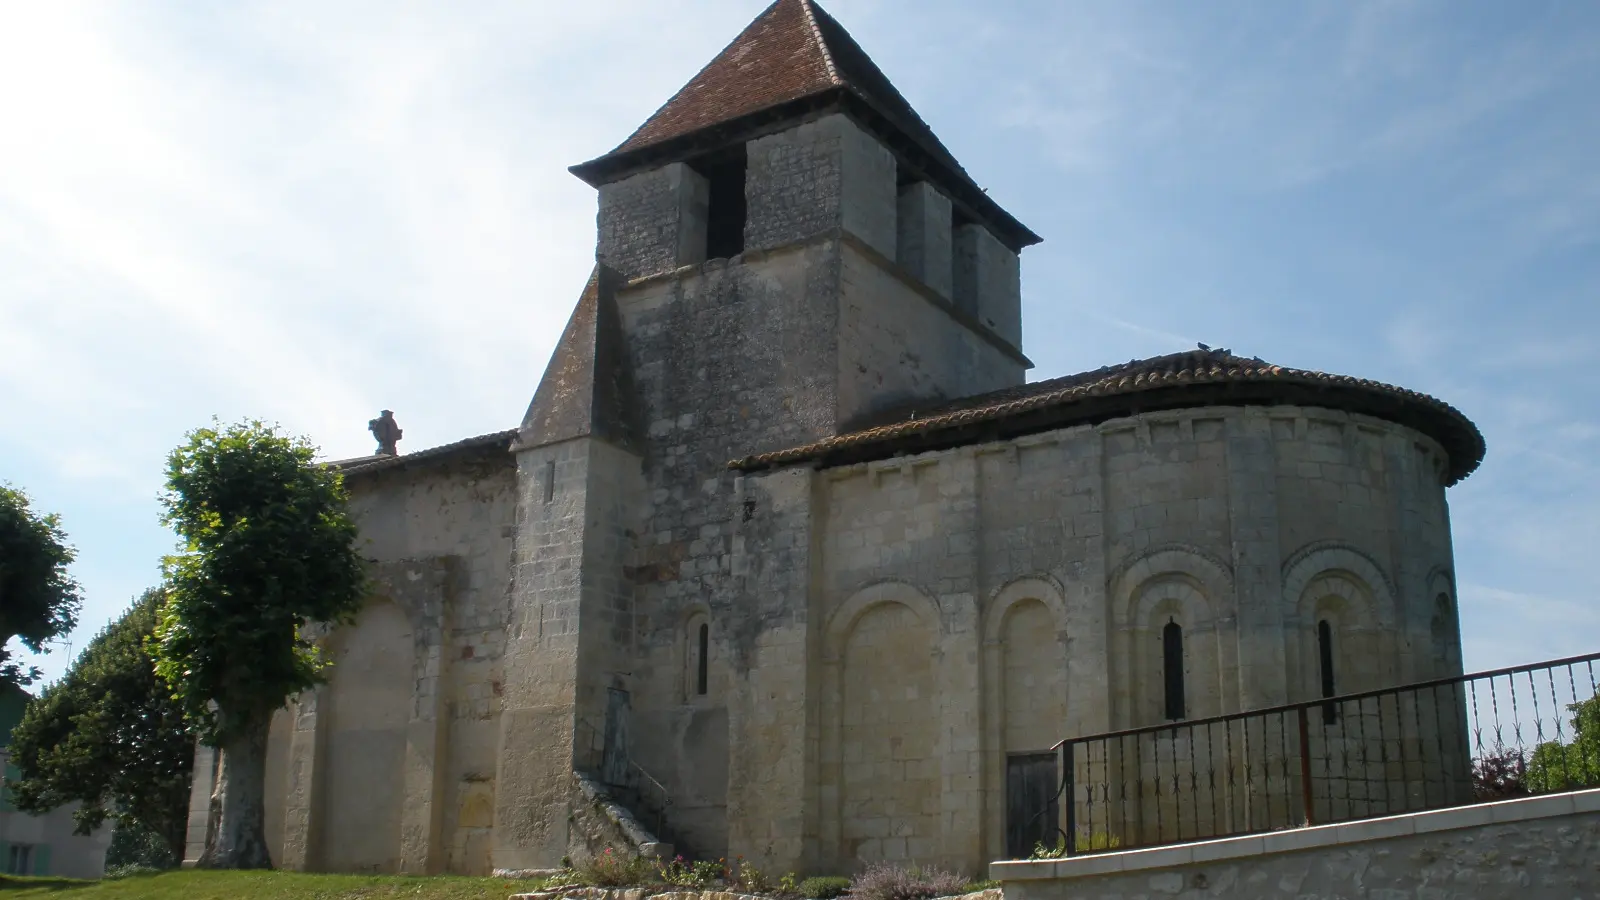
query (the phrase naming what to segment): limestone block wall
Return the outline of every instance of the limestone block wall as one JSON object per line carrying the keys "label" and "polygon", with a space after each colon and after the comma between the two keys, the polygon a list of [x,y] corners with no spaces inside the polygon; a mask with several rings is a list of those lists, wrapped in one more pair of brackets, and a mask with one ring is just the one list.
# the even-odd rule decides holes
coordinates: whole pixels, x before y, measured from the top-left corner
{"label": "limestone block wall", "polygon": [[919,402],[932,404],[1023,384],[1029,363],[1011,347],[980,326],[974,318],[961,316],[949,302],[932,291],[900,266],[876,254],[871,248],[848,240],[841,243],[838,417],[842,425],[863,421],[886,410],[912,408]]}
{"label": "limestone block wall", "polygon": [[568,790],[573,765],[580,763],[577,740],[592,748],[600,742],[608,675],[616,669],[616,650],[628,646],[626,613],[618,610],[623,559],[628,551],[617,507],[625,495],[637,493],[637,460],[599,440],[583,438],[524,450],[517,453],[516,508],[518,535],[513,554],[504,705],[498,737],[492,861],[494,870],[542,868],[557,864],[569,847]]}
{"label": "limestone block wall", "polygon": [[[877,858],[934,860],[971,869],[1003,852],[1006,755],[1046,749],[1062,737],[1163,722],[1161,629],[1171,621],[1183,627],[1186,719],[1258,706],[1264,698],[1311,699],[1303,635],[1321,615],[1334,619],[1340,689],[1393,680],[1394,673],[1443,674],[1427,647],[1406,641],[1406,622],[1430,607],[1428,576],[1451,569],[1438,450],[1426,437],[1400,426],[1329,409],[1223,408],[1150,414],[1009,441],[817,472],[809,494],[775,487],[784,472],[746,478],[753,520],[740,525],[740,558],[755,564],[793,529],[756,527],[768,512],[789,524],[808,520],[812,538],[806,588],[761,574],[761,586],[814,605],[807,626],[815,727],[790,720],[792,741],[817,740],[807,793],[816,866],[848,868]],[[1330,513],[1321,507],[1334,495],[1355,508]],[[1253,683],[1269,677],[1282,688],[1276,696]],[[730,736],[736,746],[752,735],[735,723]],[[1308,455],[1322,458],[1314,472],[1299,465]],[[1324,429],[1342,436],[1336,444],[1320,439]]]}
{"label": "limestone block wall", "polygon": [[953,240],[953,266],[952,297],[957,307],[977,319],[1013,346],[1021,347],[1020,255],[1004,245],[983,224],[969,223],[956,227]]}
{"label": "limestone block wall", "polygon": [[[631,709],[629,751],[637,763],[665,785],[673,798],[672,826],[679,843],[714,858],[728,849],[730,785],[729,771],[740,748],[728,739],[733,694],[747,685],[761,642],[770,638],[732,576],[732,544],[741,509],[726,460],[745,453],[814,440],[834,432],[839,249],[833,240],[816,240],[769,252],[750,251],[736,264],[711,263],[667,277],[636,283],[617,295],[648,444],[637,505],[629,522],[634,550],[622,570],[631,585],[636,614],[626,679]],[[710,660],[706,695],[688,691],[688,673],[700,623],[708,625]]]}
{"label": "limestone block wall", "polygon": [[952,292],[953,261],[952,252],[952,202],[930,182],[918,181],[900,187],[898,195],[896,260],[906,271],[944,299],[950,299]]}
{"label": "limestone block wall", "polygon": [[273,861],[286,868],[350,871],[487,872],[503,667],[515,481],[509,457],[469,459],[351,479],[352,511],[360,527],[360,551],[373,561],[374,596],[353,625],[325,635],[324,647],[335,663],[328,684],[297,698],[275,718],[269,740],[267,826]]}
{"label": "limestone block wall", "polygon": [[749,142],[747,149],[745,246],[754,250],[792,243],[831,229],[843,229],[891,259],[895,257],[897,233],[896,163],[892,153],[843,114],[834,114]]}
{"label": "limestone block wall", "polygon": [[[1019,383],[1027,361],[953,316],[947,304],[897,270],[896,263],[837,227],[781,248],[748,251],[732,263],[716,262],[634,282],[617,294],[646,435],[638,505],[629,515],[633,549],[624,565],[635,605],[626,670],[615,681],[630,696],[630,756],[671,792],[674,835],[692,850],[716,856],[740,846],[797,859],[817,841],[815,826],[801,826],[800,816],[816,814],[806,803],[806,745],[794,741],[795,715],[813,715],[803,674],[816,636],[805,563],[781,592],[751,594],[735,570],[743,528],[757,526],[756,510],[772,511],[766,494],[743,495],[725,465],[729,458],[812,441],[837,433],[850,420],[912,395],[939,398]],[[685,686],[699,624],[711,635],[708,691],[692,695]],[[771,559],[787,559],[811,546],[810,526],[773,524],[790,543],[757,566],[777,578]],[[801,491],[789,500],[797,510],[809,510],[809,493]],[[920,358],[902,352],[918,343],[938,349]],[[776,786],[773,772],[793,773],[792,785]],[[778,714],[779,697],[789,697],[795,713]]]}
{"label": "limestone block wall", "polygon": [[619,272],[632,277],[654,274],[706,259],[706,220],[709,191],[706,179],[683,163],[674,163],[599,187],[597,258]]}

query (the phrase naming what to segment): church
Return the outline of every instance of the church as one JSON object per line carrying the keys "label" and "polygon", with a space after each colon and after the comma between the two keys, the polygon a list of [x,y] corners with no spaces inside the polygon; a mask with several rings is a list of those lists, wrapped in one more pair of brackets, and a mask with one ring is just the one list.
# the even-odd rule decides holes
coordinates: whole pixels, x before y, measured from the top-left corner
{"label": "church", "polygon": [[[398,450],[394,418],[374,420],[380,452],[341,462],[375,589],[358,621],[320,637],[334,665],[329,681],[277,714],[270,739],[266,822],[274,864],[293,870],[482,874],[560,866],[604,849],[748,859],[768,871],[844,875],[879,860],[937,864],[971,873],[1016,851],[1007,838],[1028,815],[1006,787],[1055,762],[1049,749],[1063,738],[1226,713],[1460,673],[1461,657],[1446,489],[1476,469],[1486,449],[1477,427],[1445,402],[1384,383],[1293,368],[1205,346],[1030,383],[1021,312],[1020,253],[1041,239],[980,188],[851,36],[813,0],[777,0],[625,141],[570,171],[598,191],[596,263],[519,425],[417,453]],[[215,759],[199,750],[191,840],[202,842]]]}

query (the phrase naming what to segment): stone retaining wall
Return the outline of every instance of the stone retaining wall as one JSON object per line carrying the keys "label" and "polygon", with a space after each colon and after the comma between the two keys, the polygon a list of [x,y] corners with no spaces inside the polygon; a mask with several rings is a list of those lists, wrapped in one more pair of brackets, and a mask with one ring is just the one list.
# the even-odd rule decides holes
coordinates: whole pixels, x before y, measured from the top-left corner
{"label": "stone retaining wall", "polygon": [[1079,897],[1118,900],[1137,898],[1247,898],[1251,900],[1361,898],[1376,900],[1457,900],[1495,898],[1526,900],[1568,900],[1600,896],[1600,789],[1236,838],[1057,860],[998,862],[991,866],[991,877],[1001,880],[1008,900],[1066,900]]}
{"label": "stone retaining wall", "polygon": [[[656,885],[649,887],[623,888],[574,887],[539,892],[534,892],[511,895],[510,900],[644,900],[647,896],[651,900],[774,900],[771,896],[712,890],[698,891],[687,891],[674,889],[669,886]],[[946,900],[1003,900],[1001,889],[992,889],[953,897]]]}

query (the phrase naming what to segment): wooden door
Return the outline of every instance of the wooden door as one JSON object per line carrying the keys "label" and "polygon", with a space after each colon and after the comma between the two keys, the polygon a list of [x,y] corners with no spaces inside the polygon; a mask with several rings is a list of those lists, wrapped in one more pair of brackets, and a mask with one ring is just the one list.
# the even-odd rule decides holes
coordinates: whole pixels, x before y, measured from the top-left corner
{"label": "wooden door", "polygon": [[1053,849],[1060,836],[1058,798],[1059,782],[1057,756],[1054,752],[1008,756],[1006,784],[1006,842],[1007,858],[1022,859],[1029,857],[1040,842]]}

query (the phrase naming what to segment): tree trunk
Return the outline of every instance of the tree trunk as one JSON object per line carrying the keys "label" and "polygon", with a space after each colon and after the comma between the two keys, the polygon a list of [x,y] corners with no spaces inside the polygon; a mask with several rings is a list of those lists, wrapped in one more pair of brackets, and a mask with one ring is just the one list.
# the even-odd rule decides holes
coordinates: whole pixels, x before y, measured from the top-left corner
{"label": "tree trunk", "polygon": [[215,835],[209,837],[208,844],[198,864],[202,868],[233,869],[251,869],[270,868],[272,864],[265,839],[264,812],[264,791],[266,752],[271,719],[269,714],[250,717],[232,730],[232,738],[220,745],[221,759],[212,802],[217,815]]}

